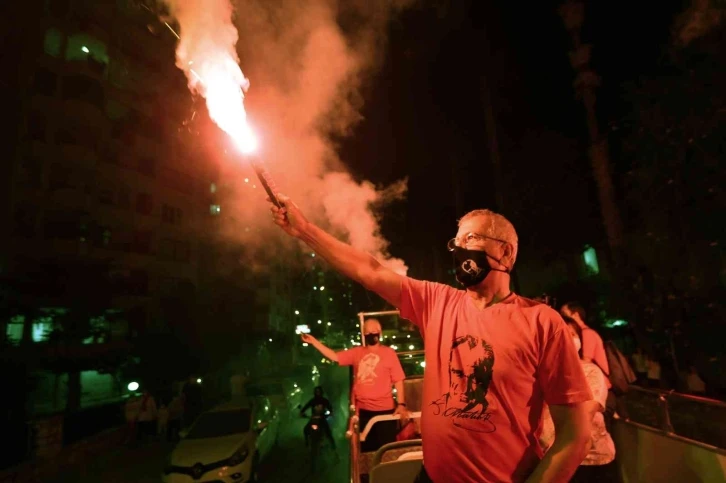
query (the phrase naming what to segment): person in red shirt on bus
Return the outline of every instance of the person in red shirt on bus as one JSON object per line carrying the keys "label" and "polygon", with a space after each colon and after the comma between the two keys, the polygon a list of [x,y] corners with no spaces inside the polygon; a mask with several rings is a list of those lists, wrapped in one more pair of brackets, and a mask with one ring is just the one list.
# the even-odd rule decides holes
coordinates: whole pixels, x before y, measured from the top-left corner
{"label": "person in red shirt on bus", "polygon": [[[359,418],[359,428],[364,431],[369,420],[376,416],[398,413],[404,423],[410,417],[406,408],[403,382],[405,375],[397,355],[393,349],[380,343],[382,331],[380,322],[375,319],[367,319],[364,324],[365,345],[338,352],[333,351],[309,334],[300,334],[303,341],[312,345],[326,357],[342,366],[353,366],[354,376],[353,395]],[[396,421],[390,422],[379,422],[374,425],[362,445],[363,451],[374,451],[383,444],[395,441],[397,426]],[[393,399],[392,387],[396,387],[397,403]]]}
{"label": "person in red shirt on bus", "polygon": [[586,362],[590,362],[594,363],[602,370],[606,377],[608,388],[611,384],[607,378],[610,374],[609,365],[603,341],[599,334],[594,330],[585,324],[586,317],[586,313],[584,309],[579,303],[573,302],[569,302],[561,306],[560,312],[565,318],[570,318],[576,322],[582,333],[582,360]]}
{"label": "person in red shirt on bus", "polygon": [[[510,274],[517,256],[518,239],[514,228],[506,218],[488,210],[474,210],[459,220],[456,236],[449,242],[457,277],[463,289],[406,277],[384,266],[369,254],[338,240],[309,221],[287,196],[278,195],[283,207],[272,206],[273,221],[288,234],[303,241],[338,271],[376,293],[400,310],[401,316],[418,325],[425,342],[424,390],[421,425],[424,467],[416,481],[441,483],[524,482],[564,482],[570,479],[587,454],[592,416],[596,406],[568,332],[560,315],[548,306],[519,296],[510,291]],[[541,428],[544,403],[549,405],[556,432],[552,446],[544,456],[537,438]]]}

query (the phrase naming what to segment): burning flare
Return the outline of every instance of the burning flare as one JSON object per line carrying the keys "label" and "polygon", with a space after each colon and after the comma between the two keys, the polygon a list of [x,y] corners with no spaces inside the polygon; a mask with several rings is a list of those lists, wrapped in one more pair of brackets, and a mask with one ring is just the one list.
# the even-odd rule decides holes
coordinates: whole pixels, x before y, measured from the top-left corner
{"label": "burning flare", "polygon": [[230,136],[241,151],[247,154],[254,152],[258,144],[255,136],[248,122],[244,104],[244,94],[249,87],[250,83],[241,70],[235,47],[238,39],[238,33],[232,22],[232,7],[229,0],[164,0],[170,10],[170,14],[178,21],[180,29],[179,44],[176,53],[178,67],[186,73],[190,90],[200,94],[205,98],[210,116],[215,123]]}

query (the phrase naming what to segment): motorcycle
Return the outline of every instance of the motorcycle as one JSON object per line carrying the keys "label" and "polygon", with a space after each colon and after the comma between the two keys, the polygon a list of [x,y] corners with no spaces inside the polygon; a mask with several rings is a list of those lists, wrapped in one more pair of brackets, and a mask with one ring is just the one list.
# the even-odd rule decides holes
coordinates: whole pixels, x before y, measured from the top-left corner
{"label": "motorcycle", "polygon": [[[309,425],[308,426],[307,441],[310,453],[311,470],[315,472],[320,455],[326,436],[323,424],[327,424],[327,420],[330,415],[329,411],[325,409],[323,405],[319,404],[313,407]],[[306,414],[301,411],[301,417],[308,418]]]}

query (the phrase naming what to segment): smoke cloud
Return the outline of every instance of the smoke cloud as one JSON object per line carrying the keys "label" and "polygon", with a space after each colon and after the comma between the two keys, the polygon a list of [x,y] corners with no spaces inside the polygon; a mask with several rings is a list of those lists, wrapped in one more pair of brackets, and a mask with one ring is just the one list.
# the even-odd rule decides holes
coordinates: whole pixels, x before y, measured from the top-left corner
{"label": "smoke cloud", "polygon": [[675,37],[676,43],[682,46],[686,46],[696,39],[705,36],[721,24],[726,15],[726,9],[720,0],[693,0],[689,8],[680,15],[676,22]]}
{"label": "smoke cloud", "polygon": [[[401,273],[407,271],[403,261],[389,257],[387,241],[380,234],[378,213],[388,202],[405,197],[406,180],[389,187],[377,187],[366,181],[356,181],[339,157],[334,140],[351,134],[356,124],[361,121],[362,89],[380,65],[389,22],[393,14],[411,2],[399,0],[239,0],[232,6],[228,0],[164,0],[179,27],[181,39],[176,62],[184,69],[192,52],[195,65],[202,59],[215,59],[223,49],[234,60],[238,60],[251,83],[245,102],[251,123],[260,143],[259,154],[282,192],[290,196],[310,219]],[[264,193],[247,162],[229,145],[219,147],[226,153],[221,180],[221,216],[226,217],[227,237],[246,245],[257,261],[274,246],[280,246],[280,232],[272,223]],[[246,77],[239,73],[240,88],[247,88]],[[194,74],[186,70],[191,86],[195,83]],[[385,161],[371,158],[371,164]]]}

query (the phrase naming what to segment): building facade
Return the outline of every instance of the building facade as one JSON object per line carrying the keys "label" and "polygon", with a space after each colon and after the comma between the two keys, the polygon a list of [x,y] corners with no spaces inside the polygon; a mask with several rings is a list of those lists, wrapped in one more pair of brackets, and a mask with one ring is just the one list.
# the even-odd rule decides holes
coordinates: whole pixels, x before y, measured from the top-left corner
{"label": "building facade", "polygon": [[[113,289],[113,308],[126,314],[101,330],[107,335],[90,342],[98,347],[75,351],[71,357],[89,359],[89,364],[79,364],[86,372],[94,370],[90,358],[97,358],[100,349],[129,351],[134,338],[146,331],[163,331],[175,322],[164,311],[165,302],[181,294],[193,294],[198,283],[200,252],[210,246],[206,236],[214,205],[215,168],[184,123],[191,114],[191,97],[183,74],[174,66],[176,37],[152,10],[139,3],[108,0],[34,0],[13,6],[10,17],[24,25],[13,34],[19,48],[15,105],[18,126],[3,170],[5,194],[3,215],[8,228],[1,236],[0,271],[7,278],[22,276],[26,267],[39,262],[58,265],[97,261],[108,266]],[[46,359],[42,348],[52,330],[53,319],[14,318],[6,322],[6,337],[14,346],[25,346],[24,354],[37,353],[36,361]],[[100,394],[89,394],[89,401],[104,399]],[[95,384],[108,393],[109,382]]]}

